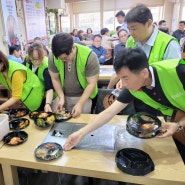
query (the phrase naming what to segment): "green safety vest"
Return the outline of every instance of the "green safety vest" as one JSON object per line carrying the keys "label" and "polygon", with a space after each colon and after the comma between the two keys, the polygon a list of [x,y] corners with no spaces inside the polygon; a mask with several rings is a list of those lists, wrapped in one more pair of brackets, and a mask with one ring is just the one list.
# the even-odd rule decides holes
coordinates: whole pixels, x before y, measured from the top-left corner
{"label": "green safety vest", "polygon": [[[185,91],[183,87],[183,85],[179,79],[176,70],[176,68],[178,64],[179,63],[179,59],[173,59],[169,60],[165,60],[162,62],[158,62],[151,64],[156,68],[159,79],[161,86],[166,97],[171,104],[178,109],[185,111],[185,106],[184,102],[185,98]],[[142,91],[130,91],[132,95],[144,102],[146,104],[160,111],[165,115],[171,116],[173,113],[174,109],[167,107],[152,99],[144,92]],[[180,60],[181,65],[182,64],[185,64],[183,60]],[[173,81],[173,83],[170,82]]]}
{"label": "green safety vest", "polygon": [[[148,59],[149,64],[152,64],[153,62],[162,61],[164,56],[164,54],[168,45],[171,40],[176,40],[175,38],[168,34],[163,33],[165,32],[158,31],[158,34],[154,43],[154,44],[151,49]],[[134,48],[138,45],[137,44],[134,40],[132,36],[131,35],[128,39],[127,43],[127,47],[130,48]]]}
{"label": "green safety vest", "polygon": [[[48,67],[48,57],[45,56],[43,60],[43,61],[42,65],[38,67],[38,74],[37,75],[39,79],[40,79],[44,86],[44,72]],[[55,91],[54,90],[53,99],[57,97],[57,95]],[[30,63],[26,62],[26,67],[29,68],[30,68]]]}
{"label": "green safety vest", "polygon": [[[88,47],[77,44],[74,45],[77,47],[77,51],[76,68],[77,76],[80,84],[83,89],[85,89],[86,88],[88,84],[85,73],[86,64],[89,56],[92,50],[89,48]],[[61,59],[57,58],[54,55],[54,63],[59,72],[61,83],[63,88],[64,84],[64,75],[65,77],[64,70],[64,63]],[[96,84],[96,87],[92,94],[91,94],[90,98],[94,98],[97,95],[98,89]]]}
{"label": "green safety vest", "polygon": [[8,77],[8,78],[10,81],[10,87],[7,83],[2,73],[0,71],[0,81],[3,86],[7,89],[10,90],[12,89],[11,85],[12,81],[12,77],[15,71],[19,71],[22,70],[26,72],[26,80],[23,84],[22,94],[20,99],[25,106],[31,111],[37,110],[40,106],[44,97],[44,87],[42,83],[36,75],[29,69],[25,66],[16,62],[9,60]]}
{"label": "green safety vest", "polygon": [[[43,61],[42,65],[38,67],[38,74],[37,75],[40,80],[44,83],[44,73],[45,69],[49,68],[48,67],[48,57],[45,56],[43,60]],[[31,64],[27,62],[26,63],[26,67],[29,68],[30,68],[30,66]]]}

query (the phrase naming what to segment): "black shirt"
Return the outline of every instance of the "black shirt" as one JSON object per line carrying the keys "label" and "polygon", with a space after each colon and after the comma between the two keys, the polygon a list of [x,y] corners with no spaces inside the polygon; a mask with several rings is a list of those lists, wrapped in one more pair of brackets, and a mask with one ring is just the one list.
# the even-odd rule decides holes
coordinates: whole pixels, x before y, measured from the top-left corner
{"label": "black shirt", "polygon": [[172,36],[175,37],[179,42],[181,38],[185,37],[185,30],[182,32],[181,30],[177,30],[173,32]]}
{"label": "black shirt", "polygon": [[[154,87],[151,89],[145,88],[147,87],[142,87],[142,89],[149,97],[163,105],[174,109],[176,108],[170,103],[166,97],[164,92],[159,81],[158,75],[156,70],[154,66],[153,68],[155,81],[155,87]],[[128,104],[127,103],[131,102],[134,98],[134,96],[130,93],[128,89],[124,88],[120,93],[120,94],[117,100],[120,102],[124,103]],[[182,83],[185,91],[185,64],[179,64],[176,68],[177,74],[179,78],[179,79]],[[170,77],[166,80],[172,80]]]}

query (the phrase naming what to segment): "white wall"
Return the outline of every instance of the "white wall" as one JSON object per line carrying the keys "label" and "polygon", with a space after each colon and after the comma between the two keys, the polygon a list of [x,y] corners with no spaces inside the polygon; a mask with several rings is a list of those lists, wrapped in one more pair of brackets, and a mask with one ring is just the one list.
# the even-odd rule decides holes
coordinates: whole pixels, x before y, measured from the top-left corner
{"label": "white wall", "polygon": [[0,26],[1,24],[0,29],[0,50],[6,54],[10,53],[8,51],[8,46],[6,42],[5,28],[4,23],[2,9],[1,0],[0,3]]}

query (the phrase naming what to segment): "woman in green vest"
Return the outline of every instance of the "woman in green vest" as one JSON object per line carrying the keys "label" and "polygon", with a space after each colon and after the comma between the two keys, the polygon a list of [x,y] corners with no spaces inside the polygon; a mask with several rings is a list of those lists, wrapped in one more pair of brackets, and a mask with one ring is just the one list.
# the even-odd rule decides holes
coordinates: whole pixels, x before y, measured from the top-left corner
{"label": "woman in green vest", "polygon": [[11,91],[12,97],[4,103],[0,105],[0,111],[2,111],[10,107],[20,100],[30,111],[37,110],[40,106],[44,97],[44,87],[40,80],[38,78],[32,71],[28,69],[23,65],[16,62],[9,60],[8,62],[8,59],[6,55],[1,51],[0,52],[0,83],[7,89]]}
{"label": "woman in green vest", "polygon": [[45,88],[45,101],[43,101],[42,107],[40,108],[45,110],[43,111],[50,112],[54,111],[54,107],[53,98],[57,96],[54,93],[53,87],[50,75],[48,71],[48,57],[44,56],[44,51],[43,47],[41,43],[32,43],[29,48],[28,51],[28,55],[26,58],[24,63],[26,66],[28,68],[37,75],[40,80],[44,86]]}

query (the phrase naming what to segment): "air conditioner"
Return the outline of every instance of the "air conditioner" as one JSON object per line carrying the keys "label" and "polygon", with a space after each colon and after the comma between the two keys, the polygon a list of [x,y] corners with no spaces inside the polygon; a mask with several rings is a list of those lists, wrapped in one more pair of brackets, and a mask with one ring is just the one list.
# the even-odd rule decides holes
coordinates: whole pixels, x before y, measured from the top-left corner
{"label": "air conditioner", "polygon": [[46,7],[49,9],[64,9],[65,7],[65,1],[63,0],[46,0]]}

